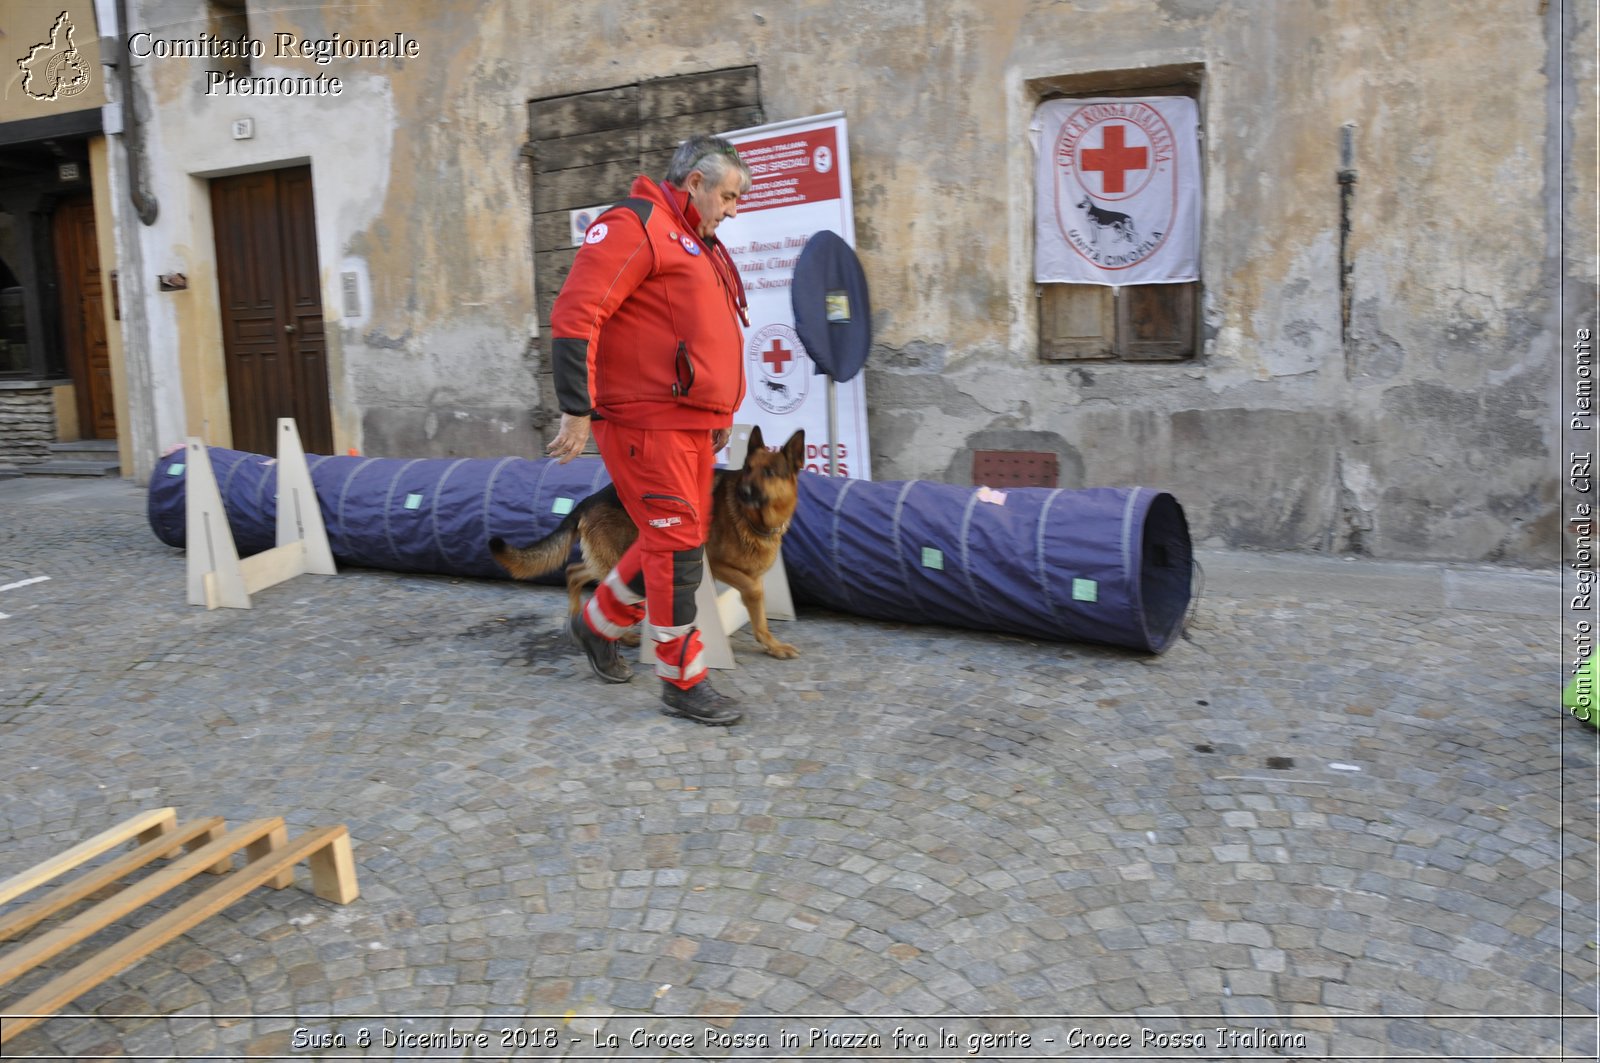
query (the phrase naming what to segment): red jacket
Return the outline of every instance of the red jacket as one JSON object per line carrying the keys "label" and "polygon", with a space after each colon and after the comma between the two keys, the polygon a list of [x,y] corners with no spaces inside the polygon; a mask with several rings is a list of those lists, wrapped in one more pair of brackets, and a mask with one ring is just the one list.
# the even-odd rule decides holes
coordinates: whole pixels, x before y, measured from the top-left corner
{"label": "red jacket", "polygon": [[693,229],[698,217],[684,192],[639,176],[633,184],[631,197],[611,206],[591,226],[552,310],[552,356],[556,394],[563,413],[596,415],[623,425],[647,428],[718,428],[728,426],[745,393],[740,281],[731,259],[715,239],[702,240]]}

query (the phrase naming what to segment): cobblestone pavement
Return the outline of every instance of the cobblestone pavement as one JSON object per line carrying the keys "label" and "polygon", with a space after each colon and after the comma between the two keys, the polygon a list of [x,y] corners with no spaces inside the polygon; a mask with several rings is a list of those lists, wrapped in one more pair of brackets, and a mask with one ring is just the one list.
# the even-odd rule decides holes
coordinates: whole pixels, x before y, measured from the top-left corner
{"label": "cobblestone pavement", "polygon": [[[660,716],[652,680],[604,686],[562,638],[563,590],[348,568],[335,578],[305,576],[258,594],[256,609],[207,611],[185,604],[183,555],[154,539],[133,484],[32,479],[0,482],[0,877],[17,872],[142,809],[172,805],[182,817],[283,815],[291,831],[343,822],[353,838],[361,898],[339,907],[298,888],[257,891],[6,1045],[15,1058],[1118,1058],[1593,1058],[1595,1052],[1596,750],[1594,732],[1561,714],[1562,635],[1557,574],[1215,554],[1189,635],[1163,657],[806,611],[783,631],[804,656],[779,662],[738,634],[739,669],[717,678],[750,708],[740,727],[713,730]],[[0,1006],[103,942],[98,937],[7,987]]]}

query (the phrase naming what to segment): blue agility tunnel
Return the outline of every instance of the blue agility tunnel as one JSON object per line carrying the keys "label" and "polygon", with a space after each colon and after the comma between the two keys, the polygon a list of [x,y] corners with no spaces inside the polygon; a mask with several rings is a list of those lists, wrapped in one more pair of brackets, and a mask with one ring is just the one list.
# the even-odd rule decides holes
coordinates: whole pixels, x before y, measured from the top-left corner
{"label": "blue agility tunnel", "polygon": [[[797,514],[782,544],[788,580],[797,599],[873,618],[1011,632],[1038,638],[1105,643],[1159,653],[1181,632],[1191,599],[1192,549],[1183,510],[1170,494],[1146,488],[1008,489],[1003,493],[922,481],[884,483],[801,474]],[[600,460],[579,458],[564,466],[550,459],[397,459],[307,456],[333,555],[340,563],[401,571],[506,579],[487,551],[490,537],[525,545],[550,533],[576,503],[610,481]],[[262,455],[208,448],[238,552],[246,556],[274,546],[276,464]],[[158,539],[173,547],[185,546],[185,452],[178,451],[160,460],[149,483],[148,517]],[[565,585],[559,570],[543,581]]]}
{"label": "blue agility tunnel", "polygon": [[[509,579],[488,553],[487,540],[497,535],[515,544],[528,544],[551,533],[576,503],[611,482],[600,460],[579,458],[564,466],[551,459],[399,459],[307,455],[307,463],[320,505],[332,553],[338,563],[399,571]],[[238,552],[244,557],[275,545],[277,463],[266,456],[212,447],[208,452]],[[164,456],[151,474],[147,510],[150,523],[160,541],[177,548],[186,545],[184,451]],[[565,586],[565,576],[559,569],[538,582]]]}
{"label": "blue agility tunnel", "polygon": [[1190,605],[1193,562],[1185,514],[1172,495],[1143,487],[1077,489],[1010,488],[1002,492],[922,481],[879,482],[806,476],[797,514],[782,546],[789,580],[797,598],[851,613],[890,620],[939,623],[1055,639],[1105,643],[1160,653],[1180,634]]}

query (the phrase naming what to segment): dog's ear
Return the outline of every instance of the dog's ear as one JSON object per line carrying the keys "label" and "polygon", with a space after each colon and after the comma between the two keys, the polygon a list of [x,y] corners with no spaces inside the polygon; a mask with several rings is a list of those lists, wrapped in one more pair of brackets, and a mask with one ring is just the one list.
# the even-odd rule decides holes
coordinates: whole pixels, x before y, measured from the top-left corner
{"label": "dog's ear", "polygon": [[782,453],[794,469],[799,470],[804,467],[805,459],[805,431],[801,429],[794,432],[782,448]]}
{"label": "dog's ear", "polygon": [[746,465],[748,465],[750,456],[758,453],[765,448],[763,437],[759,425],[753,425],[746,449]]}

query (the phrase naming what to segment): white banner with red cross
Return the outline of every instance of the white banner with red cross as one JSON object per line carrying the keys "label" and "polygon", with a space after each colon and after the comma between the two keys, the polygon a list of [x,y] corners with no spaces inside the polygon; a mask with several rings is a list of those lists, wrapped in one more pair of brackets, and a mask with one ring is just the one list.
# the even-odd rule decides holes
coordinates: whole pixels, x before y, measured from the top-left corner
{"label": "white banner with red cross", "polygon": [[1166,96],[1141,98],[1063,99],[1041,103],[1030,130],[1036,152],[1036,281],[1040,283],[1089,283],[1117,286],[1198,280],[1201,189],[1197,106],[1192,97]]}
{"label": "white banner with red cross", "polygon": [[737,216],[720,224],[717,234],[738,266],[746,289],[750,322],[745,334],[747,393],[734,422],[760,426],[767,446],[781,446],[797,428],[806,430],[806,469],[826,475],[835,449],[840,477],[871,479],[863,374],[836,386],[838,413],[830,446],[826,377],[814,374],[814,365],[795,331],[790,289],[795,263],[809,236],[830,229],[853,247],[854,235],[847,134],[844,115],[836,113],[782,122],[725,134],[752,170],[752,187],[739,203]]}

